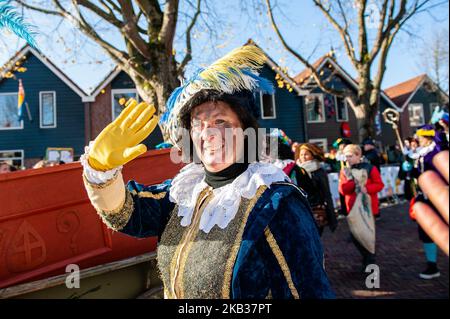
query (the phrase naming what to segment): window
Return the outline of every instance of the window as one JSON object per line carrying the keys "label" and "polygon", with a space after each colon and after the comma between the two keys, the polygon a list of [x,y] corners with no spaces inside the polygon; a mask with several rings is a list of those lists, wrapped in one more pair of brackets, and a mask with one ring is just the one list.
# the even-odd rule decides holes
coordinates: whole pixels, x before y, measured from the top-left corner
{"label": "window", "polygon": [[425,121],[424,116],[423,104],[410,104],[409,107],[409,115],[410,125],[413,127],[424,125]]}
{"label": "window", "polygon": [[434,112],[436,107],[439,107],[439,103],[431,103],[429,104],[430,112],[430,116],[432,116]]}
{"label": "window", "polygon": [[56,92],[52,91],[48,92],[39,92],[40,104],[40,128],[56,128]]}
{"label": "window", "polygon": [[309,143],[317,145],[318,147],[322,148],[323,151],[326,152],[328,151],[328,147],[327,140],[326,138],[319,138],[315,139],[309,139]]}
{"label": "window", "polygon": [[340,122],[348,121],[348,110],[347,101],[343,98],[339,97],[335,97],[336,115],[336,119],[339,123]]}
{"label": "window", "polygon": [[14,93],[0,93],[0,130],[19,129],[23,129],[23,121],[19,121],[18,112],[18,92]]}
{"label": "window", "polygon": [[261,115],[262,119],[275,119],[276,117],[275,96],[276,95],[263,94],[261,91],[260,95]]}
{"label": "window", "polygon": [[0,162],[5,162],[18,168],[20,168],[23,166],[24,158],[24,154],[23,150],[0,150]]}
{"label": "window", "polygon": [[317,94],[319,95],[310,95],[305,97],[305,105],[307,121],[309,123],[321,123],[325,122],[325,115],[323,95],[321,94]]}
{"label": "window", "polygon": [[116,90],[112,90],[112,120],[115,120],[121,112],[122,111],[124,106],[120,105],[119,101],[123,98],[127,101],[128,99],[133,98],[137,100],[138,100],[137,90],[133,89],[114,89]]}

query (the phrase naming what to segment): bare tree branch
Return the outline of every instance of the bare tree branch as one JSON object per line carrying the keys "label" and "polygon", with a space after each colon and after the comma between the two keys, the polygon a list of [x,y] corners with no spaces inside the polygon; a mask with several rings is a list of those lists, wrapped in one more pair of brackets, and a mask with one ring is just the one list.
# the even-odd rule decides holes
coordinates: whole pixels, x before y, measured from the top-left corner
{"label": "bare tree branch", "polygon": [[113,1],[115,0],[106,0],[112,7],[114,10],[115,11],[118,13],[122,12],[121,11],[120,7]]}
{"label": "bare tree branch", "polygon": [[166,55],[173,55],[173,39],[175,35],[175,31],[177,22],[177,14],[178,10],[179,0],[167,0],[166,5],[164,11],[163,23],[159,35],[158,40],[163,43],[166,50]]}
{"label": "bare tree branch", "polygon": [[280,31],[274,19],[272,8],[270,2],[270,0],[266,0],[267,10],[268,8],[268,14],[273,28],[285,49],[289,52],[304,64],[312,74],[318,86],[324,91],[330,94],[340,96],[344,95],[342,91],[338,91],[326,86],[322,81],[319,74],[317,72],[316,68],[309,63],[303,56],[289,46]]}
{"label": "bare tree branch", "polygon": [[63,16],[60,12],[52,10],[49,10],[45,8],[33,6],[34,5],[29,5],[29,4],[21,0],[13,0],[22,6],[28,9],[36,11],[41,13],[53,15],[58,16]]}
{"label": "bare tree branch", "polygon": [[122,9],[122,13],[124,24],[121,29],[124,34],[126,39],[132,44],[141,55],[148,59],[150,58],[150,52],[148,47],[145,41],[141,37],[137,25],[138,21],[133,8],[132,4],[130,0],[119,0]]}
{"label": "bare tree branch", "polygon": [[[349,92],[344,92],[357,118],[359,138],[374,136],[374,119],[378,109],[381,90],[381,84],[385,74],[388,55],[394,41],[400,31],[406,31],[406,23],[413,17],[422,12],[430,12],[429,9],[446,2],[441,1],[437,4],[430,0],[379,0],[379,5],[374,9],[372,1],[362,0],[354,0],[350,2],[355,4],[353,13],[344,6],[345,2],[341,0],[330,1],[326,0],[314,0],[312,1],[340,36],[342,44],[358,75],[357,93]],[[266,0],[270,20],[274,29],[285,49],[303,63],[312,74],[315,80],[314,85],[319,87],[323,91],[329,94],[327,80],[318,78],[317,72],[302,55],[292,49],[286,42],[274,21],[273,11],[270,5],[270,0]],[[369,12],[378,9],[380,21],[376,22],[377,28],[372,34],[367,19]],[[371,73],[372,65],[376,59],[377,63],[376,76],[372,79]],[[350,22],[350,14],[357,16],[355,23]],[[375,35],[373,42],[368,37]],[[357,43],[357,48],[352,44]]]}
{"label": "bare tree branch", "polygon": [[400,21],[404,18],[406,11],[406,6],[407,0],[401,0],[400,5],[399,11],[395,17],[394,16],[395,5],[395,1],[393,0],[389,9],[388,20],[386,27],[384,21],[380,21],[380,24],[378,32],[379,36],[374,43],[374,45],[370,54],[370,62],[372,62],[377,56],[379,52],[382,43],[383,43],[385,38],[389,37],[392,31]]}
{"label": "bare tree branch", "polygon": [[346,52],[355,68],[359,64],[355,56],[355,51],[353,43],[348,30],[341,27],[335,18],[333,18],[330,12],[330,8],[326,9],[321,0],[313,0],[315,5],[318,7],[328,20],[334,27],[339,33],[345,48]]}
{"label": "bare tree branch", "polygon": [[[101,46],[111,57],[120,67],[126,64],[128,59],[128,55],[124,52],[118,49],[98,35],[98,34],[87,22],[80,11],[78,6],[74,5],[78,17],[74,16],[62,7],[62,6],[58,0],[52,0],[54,4],[65,18],[66,18],[74,24],[82,29],[86,35],[96,42],[100,44]],[[72,0],[73,3],[78,0]]]}
{"label": "bare tree branch", "polygon": [[108,11],[108,14],[116,20],[119,21],[119,20],[115,14],[113,10],[110,6],[111,5],[108,1],[109,5],[103,0],[100,0],[100,2],[104,8]]}
{"label": "bare tree branch", "polygon": [[[389,50],[396,36],[400,30],[404,29],[404,25],[422,8],[430,1],[426,0],[420,3],[421,1],[417,0],[409,11],[409,13],[406,12],[406,7],[397,14],[396,18],[392,20],[397,22],[395,25],[387,26],[391,28],[390,32],[387,36],[383,38],[380,48],[380,59],[378,63],[377,73],[373,82],[374,89],[379,90],[384,76],[385,70],[385,66]],[[398,16],[403,12],[403,17]]]}
{"label": "bare tree branch", "polygon": [[[367,6],[367,0],[358,0],[358,23],[359,29],[358,27],[359,33],[358,33],[359,55],[359,60],[360,64],[358,65],[354,65],[359,67],[366,62],[366,59],[368,59],[368,52],[367,33],[367,29],[365,21],[365,13]],[[370,71],[370,67],[368,71],[369,73]]]}
{"label": "bare tree branch", "polygon": [[160,33],[163,21],[163,13],[157,0],[136,0],[137,4],[142,11],[146,18],[148,23],[148,34],[152,43],[157,43],[159,34]]}
{"label": "bare tree branch", "polygon": [[[380,19],[378,27],[377,34],[376,38],[374,42],[374,45],[371,51],[370,56],[372,60],[378,53],[382,40],[384,26],[386,22],[387,11],[389,2],[389,0],[384,0],[382,6],[381,12],[380,15]],[[392,17],[392,7],[395,2],[396,1],[392,0],[391,5],[391,9],[388,18],[388,22]]]}
{"label": "bare tree branch", "polygon": [[193,27],[194,27],[201,12],[201,0],[197,0],[196,12],[195,13],[186,31],[186,54],[183,59],[177,70],[177,73],[181,75],[183,72],[187,64],[192,58],[191,34]]}
{"label": "bare tree branch", "polygon": [[118,28],[121,28],[124,24],[114,16],[116,15],[108,13],[102,10],[91,2],[87,0],[76,0],[73,5],[79,5],[84,7],[90,10],[107,22],[111,23],[113,25]]}

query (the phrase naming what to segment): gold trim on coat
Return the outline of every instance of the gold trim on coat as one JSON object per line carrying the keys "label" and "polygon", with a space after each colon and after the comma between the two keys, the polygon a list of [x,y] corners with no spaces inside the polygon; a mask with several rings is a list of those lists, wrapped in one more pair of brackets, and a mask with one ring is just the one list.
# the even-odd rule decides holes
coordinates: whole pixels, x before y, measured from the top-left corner
{"label": "gold trim on coat", "polygon": [[[199,210],[202,203],[212,192],[210,187],[206,187],[205,189],[201,191],[198,197],[198,201],[195,208],[192,218],[190,228],[185,231],[172,259],[170,266],[169,275],[170,293],[172,298],[176,299],[178,298],[182,299],[184,296],[184,291],[182,279],[183,277],[183,272],[185,267],[184,263],[186,262],[187,256],[192,245],[193,241],[186,243],[193,235],[194,230],[196,230],[195,235],[197,235],[198,231],[198,227],[200,220],[200,214]],[[180,296],[177,296],[176,289],[176,283],[177,275],[181,274],[180,282],[178,286],[180,287],[179,292]],[[187,246],[183,256],[180,256],[182,249]],[[177,270],[177,263],[179,257],[180,259]]]}
{"label": "gold trim on coat", "polygon": [[109,228],[115,230],[113,231],[118,231],[125,227],[129,220],[134,210],[134,204],[132,196],[130,192],[126,191],[124,203],[117,208],[111,211],[107,211],[96,209],[97,213],[99,214],[103,221]]}
{"label": "gold trim on coat", "polygon": [[132,195],[136,195],[140,198],[148,198],[157,199],[161,199],[165,197],[167,192],[163,192],[156,194],[153,193],[148,191],[137,192],[136,190],[132,190],[131,193]]}
{"label": "gold trim on coat", "polygon": [[293,282],[290,269],[282,252],[268,226],[264,232],[267,241],[280,266],[290,290],[295,300],[300,298],[299,294]]}
{"label": "gold trim on coat", "polygon": [[244,214],[235,242],[232,246],[230,256],[225,267],[224,282],[222,289],[222,299],[230,299],[231,297],[230,293],[231,289],[232,274],[235,262],[240,248],[245,227],[250,213],[253,209],[257,201],[267,188],[267,185],[261,185],[258,189],[254,197],[250,201]]}

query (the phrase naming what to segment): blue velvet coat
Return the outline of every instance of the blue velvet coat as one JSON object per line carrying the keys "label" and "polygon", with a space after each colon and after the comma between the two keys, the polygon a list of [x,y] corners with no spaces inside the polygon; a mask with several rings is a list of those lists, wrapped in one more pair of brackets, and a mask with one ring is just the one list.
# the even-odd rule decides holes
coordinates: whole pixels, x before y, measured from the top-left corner
{"label": "blue velvet coat", "polygon": [[[254,298],[261,299],[266,297],[270,294],[274,299],[287,299],[297,297],[302,299],[321,298],[334,298],[336,294],[332,290],[324,268],[323,251],[317,228],[307,201],[301,191],[293,185],[288,183],[274,183],[261,194],[249,215],[244,231],[242,240],[234,266],[231,285],[230,298],[234,299],[245,298]],[[171,181],[167,180],[161,184],[147,187],[130,180],[127,186],[133,197],[134,205],[134,211],[125,227],[119,231],[135,237],[161,236],[170,217],[176,205],[169,200]],[[284,269],[266,240],[263,232],[269,228],[285,260]],[[143,197],[137,196],[141,191],[152,195]],[[294,297],[293,289],[299,294]],[[286,276],[287,271],[290,275]]]}

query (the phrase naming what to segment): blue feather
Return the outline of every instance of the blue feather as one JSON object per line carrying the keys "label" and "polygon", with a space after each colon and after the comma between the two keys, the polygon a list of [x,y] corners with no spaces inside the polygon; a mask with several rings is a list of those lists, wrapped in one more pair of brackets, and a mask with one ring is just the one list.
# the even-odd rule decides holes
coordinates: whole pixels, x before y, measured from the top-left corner
{"label": "blue feather", "polygon": [[182,93],[183,91],[186,87],[188,85],[199,78],[199,74],[205,69],[202,68],[198,70],[189,78],[190,79],[183,84],[185,85],[182,85],[176,88],[171,94],[168,99],[166,103],[166,112],[161,115],[159,123],[163,124],[167,123],[170,114],[174,108],[175,105],[179,97]]}
{"label": "blue feather", "polygon": [[7,28],[17,35],[19,37],[27,41],[28,44],[34,48],[37,48],[36,43],[34,38],[37,33],[33,31],[33,27],[24,21],[23,17],[18,14],[10,4],[10,0],[0,0],[0,28]]}
{"label": "blue feather", "polygon": [[243,73],[251,77],[256,80],[257,84],[257,90],[267,94],[274,94],[275,90],[272,82],[271,81],[252,72],[244,69]]}
{"label": "blue feather", "polygon": [[184,88],[184,86],[180,86],[174,90],[168,99],[166,103],[166,112],[161,115],[160,119],[160,123],[166,123],[168,119],[170,114],[173,109],[178,98],[182,92]]}

